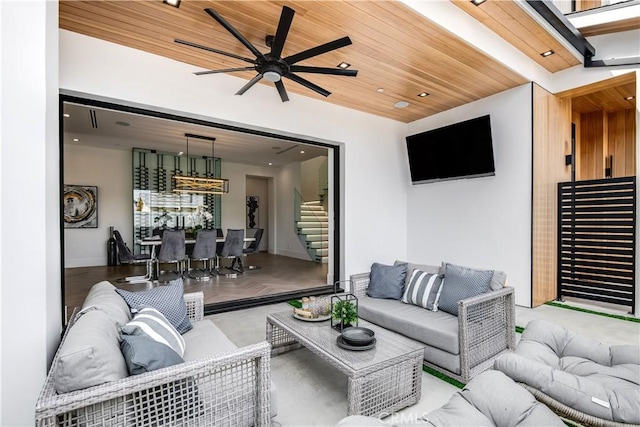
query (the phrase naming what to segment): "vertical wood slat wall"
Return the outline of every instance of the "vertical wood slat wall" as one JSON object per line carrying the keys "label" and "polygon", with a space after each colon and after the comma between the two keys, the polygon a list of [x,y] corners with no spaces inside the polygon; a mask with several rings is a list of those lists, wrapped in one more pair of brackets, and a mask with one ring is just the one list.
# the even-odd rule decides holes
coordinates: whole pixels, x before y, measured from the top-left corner
{"label": "vertical wood slat wall", "polygon": [[574,123],[578,117],[580,133],[577,137],[577,180],[605,179],[605,159],[613,155],[613,166],[612,177],[634,176],[636,172],[635,112],[634,108],[613,112],[597,111],[589,113],[574,114]]}
{"label": "vertical wood slat wall", "polygon": [[532,231],[532,303],[534,307],[556,298],[557,286],[557,183],[570,180],[570,167],[565,165],[565,155],[571,154],[571,101],[567,99],[560,99],[534,83],[532,87],[533,103],[533,162]]}

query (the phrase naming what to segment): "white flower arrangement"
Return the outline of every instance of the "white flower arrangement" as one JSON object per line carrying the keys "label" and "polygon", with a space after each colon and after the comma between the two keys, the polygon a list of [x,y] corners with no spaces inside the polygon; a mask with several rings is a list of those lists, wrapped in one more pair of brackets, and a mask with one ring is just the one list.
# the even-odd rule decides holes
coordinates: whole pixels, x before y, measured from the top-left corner
{"label": "white flower arrangement", "polygon": [[204,228],[204,221],[209,221],[213,219],[213,215],[207,211],[207,205],[198,205],[195,210],[193,214],[189,215],[189,219],[193,228]]}

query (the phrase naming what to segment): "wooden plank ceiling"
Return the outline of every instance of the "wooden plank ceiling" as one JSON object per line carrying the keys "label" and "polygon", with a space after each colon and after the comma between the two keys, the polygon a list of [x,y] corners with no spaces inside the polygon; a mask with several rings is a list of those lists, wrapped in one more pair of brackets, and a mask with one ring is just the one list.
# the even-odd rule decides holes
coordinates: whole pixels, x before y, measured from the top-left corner
{"label": "wooden plank ceiling", "polygon": [[[561,98],[569,98],[572,102],[572,110],[580,114],[598,111],[603,111],[608,113],[622,111],[628,109],[635,109],[636,105],[636,75],[632,72],[592,84],[558,93],[557,96]],[[629,97],[635,97],[632,99],[625,99]]]}
{"label": "wooden plank ceiling", "polygon": [[[109,41],[207,69],[245,67],[246,62],[175,43],[175,37],[245,57],[253,57],[248,50],[203,10],[212,7],[262,52],[268,52],[264,36],[275,33],[283,4],[293,8],[296,12],[283,52],[284,57],[348,35],[354,44],[307,60],[298,65],[335,67],[343,60],[359,71],[357,78],[314,74],[300,75],[333,93],[327,99],[285,78],[286,91],[328,101],[335,104],[404,122],[409,122],[477,100],[526,83],[523,77],[397,1],[199,1],[183,0],[178,9],[159,1],[63,1],[59,2],[59,26],[64,29]],[[232,73],[247,80],[254,77],[255,71]],[[216,74],[201,76],[185,75],[184,78],[215,79]],[[397,101],[408,101],[410,105],[403,109],[393,108]],[[281,102],[274,86],[273,93],[274,101]],[[417,97],[420,92],[430,93],[426,98]]]}
{"label": "wooden plank ceiling", "polygon": [[[450,0],[457,6],[479,21],[547,70],[553,73],[581,64],[579,60],[541,25],[534,19],[514,0],[488,0],[478,6],[468,0]],[[545,57],[540,54],[552,50],[555,54]]]}

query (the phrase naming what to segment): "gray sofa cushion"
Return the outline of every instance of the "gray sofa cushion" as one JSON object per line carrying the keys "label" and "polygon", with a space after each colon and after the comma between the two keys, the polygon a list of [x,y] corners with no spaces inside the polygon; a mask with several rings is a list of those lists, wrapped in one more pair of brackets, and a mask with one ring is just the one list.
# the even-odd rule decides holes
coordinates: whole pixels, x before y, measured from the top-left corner
{"label": "gray sofa cushion", "polygon": [[59,360],[54,368],[53,380],[56,391],[60,394],[82,389],[112,381],[122,379],[128,376],[127,368],[119,346],[119,337],[120,333],[116,324],[105,312],[93,307],[81,312],[79,317],[71,327],[62,346],[59,350]]}
{"label": "gray sofa cushion", "polygon": [[201,321],[192,323],[193,328],[189,331],[182,335],[185,341],[185,348],[184,361],[191,361],[223,353],[237,349],[237,346],[232,343],[229,339],[212,321],[206,319]]}
{"label": "gray sofa cushion", "polygon": [[116,287],[107,281],[102,281],[92,286],[82,306],[83,310],[93,306],[105,312],[117,325],[122,326],[132,319],[129,307],[122,297],[115,292]]}
{"label": "gray sofa cushion", "polygon": [[458,318],[450,314],[438,311],[434,312],[414,305],[404,304],[401,301],[363,297],[359,299],[358,307],[359,317],[385,328],[440,349],[455,355],[459,354]]}
{"label": "gray sofa cushion", "polygon": [[458,314],[458,301],[469,298],[488,292],[490,288],[491,279],[493,275],[493,270],[478,270],[447,263],[445,264],[444,281],[438,302],[438,309],[457,316]]}
{"label": "gray sofa cushion", "polygon": [[185,361],[170,347],[154,340],[145,335],[123,335],[121,338],[120,347],[130,375],[137,375],[163,368],[179,364]]}
{"label": "gray sofa cushion", "polygon": [[373,298],[385,298],[398,300],[402,298],[405,287],[405,278],[407,271],[407,266],[403,264],[390,266],[377,263],[373,263],[371,268],[369,285],[367,291],[367,295]]}
{"label": "gray sofa cushion", "polygon": [[581,412],[600,418],[618,422],[636,424],[640,424],[640,366],[637,355],[640,351],[639,346],[616,346],[608,347],[587,337],[574,334],[550,322],[539,320],[528,323],[514,354],[503,355],[495,361],[495,367],[517,381],[522,382]]}
{"label": "gray sofa cushion", "polygon": [[490,370],[480,374],[467,384],[463,390],[457,393],[442,407],[424,417],[436,426],[564,426],[563,421],[544,405],[538,402],[531,394],[500,372]]}

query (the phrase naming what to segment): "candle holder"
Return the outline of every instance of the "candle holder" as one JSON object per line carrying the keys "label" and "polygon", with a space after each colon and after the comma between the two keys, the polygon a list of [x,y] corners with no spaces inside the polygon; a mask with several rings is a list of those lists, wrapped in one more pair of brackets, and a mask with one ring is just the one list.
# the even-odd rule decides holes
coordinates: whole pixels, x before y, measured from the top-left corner
{"label": "candle holder", "polygon": [[344,281],[336,281],[334,284],[334,294],[331,298],[331,327],[340,332],[347,327],[358,325],[358,298],[350,292],[342,294],[338,294],[337,291],[338,284],[342,282],[351,282],[349,279]]}

